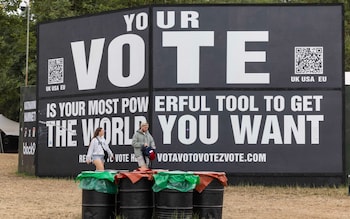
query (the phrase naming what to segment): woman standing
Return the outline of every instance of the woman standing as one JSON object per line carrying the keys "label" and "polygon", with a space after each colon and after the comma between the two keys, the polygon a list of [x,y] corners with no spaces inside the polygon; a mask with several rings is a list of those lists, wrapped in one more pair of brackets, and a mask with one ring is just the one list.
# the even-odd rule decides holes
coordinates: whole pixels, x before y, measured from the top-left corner
{"label": "woman standing", "polygon": [[137,159],[138,165],[141,169],[148,169],[150,164],[150,160],[149,158],[144,156],[142,150],[147,147],[151,147],[152,149],[156,148],[154,140],[152,136],[149,132],[148,130],[150,125],[146,122],[142,122],[139,130],[137,130],[133,136],[132,141],[132,145],[134,149],[135,158]]}
{"label": "woman standing", "polygon": [[110,160],[113,160],[113,153],[106,142],[104,138],[104,129],[100,127],[95,130],[94,135],[90,143],[86,159],[86,161],[89,165],[91,162],[96,166],[96,170],[103,171],[104,169],[104,165],[105,161],[104,156],[104,152],[105,150],[108,154]]}

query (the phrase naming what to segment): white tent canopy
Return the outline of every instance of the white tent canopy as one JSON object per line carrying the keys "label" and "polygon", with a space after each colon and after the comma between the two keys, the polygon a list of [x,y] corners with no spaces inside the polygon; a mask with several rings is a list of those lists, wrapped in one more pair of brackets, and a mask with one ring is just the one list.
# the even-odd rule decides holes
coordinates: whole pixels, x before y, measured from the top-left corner
{"label": "white tent canopy", "polygon": [[350,85],[350,70],[349,72],[345,72],[345,85]]}
{"label": "white tent canopy", "polygon": [[19,123],[11,120],[7,118],[1,114],[0,115],[0,130],[4,132],[6,135],[19,136]]}

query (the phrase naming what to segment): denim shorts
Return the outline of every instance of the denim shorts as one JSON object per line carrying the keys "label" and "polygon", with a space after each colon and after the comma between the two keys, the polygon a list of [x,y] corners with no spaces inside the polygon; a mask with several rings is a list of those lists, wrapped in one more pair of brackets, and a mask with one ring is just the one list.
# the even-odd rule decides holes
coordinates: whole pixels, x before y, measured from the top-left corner
{"label": "denim shorts", "polygon": [[92,161],[97,160],[101,160],[101,161],[105,162],[104,157],[104,155],[92,155]]}

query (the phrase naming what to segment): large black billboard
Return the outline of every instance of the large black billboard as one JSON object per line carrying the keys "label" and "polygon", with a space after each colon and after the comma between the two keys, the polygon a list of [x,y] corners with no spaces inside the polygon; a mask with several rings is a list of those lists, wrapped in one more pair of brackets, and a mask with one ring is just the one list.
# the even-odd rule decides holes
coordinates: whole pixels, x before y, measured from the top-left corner
{"label": "large black billboard", "polygon": [[21,87],[21,103],[20,120],[20,132],[18,150],[19,159],[18,166],[18,172],[34,175],[35,173],[35,168],[34,163],[36,151],[36,139],[37,131],[36,127],[37,121],[36,110],[37,112],[36,93],[36,86],[28,86],[24,87]]}
{"label": "large black billboard", "polygon": [[93,95],[68,98],[47,99],[40,101],[38,108],[40,112],[46,112],[39,116],[43,119],[39,121],[39,132],[38,145],[41,145],[38,155],[38,163],[48,165],[36,168],[44,175],[51,175],[53,174],[63,176],[77,173],[84,169],[91,169],[93,165],[87,166],[86,161],[86,155],[90,141],[96,128],[102,127],[106,130],[105,135],[106,142],[109,142],[111,150],[115,153],[115,159],[116,165],[108,161],[106,167],[122,169],[137,168],[137,164],[133,162],[134,158],[131,143],[134,130],[137,130],[141,121],[147,120],[148,105],[149,97],[141,93],[129,93],[125,94],[111,94],[100,96],[93,96]]}
{"label": "large black billboard", "polygon": [[147,119],[151,125],[150,130],[156,142],[158,156],[152,168],[219,171],[242,174],[296,174],[341,175],[343,171],[343,83],[343,9],[340,5],[204,5],[154,6],[62,20],[39,25],[38,110],[37,175],[49,175],[58,176],[75,175],[81,171],[94,168],[84,163],[89,141],[95,128],[102,125],[106,130],[106,139],[115,155],[116,161],[107,163],[107,169],[135,169],[136,165],[131,144],[131,138],[141,120]]}
{"label": "large black billboard", "polygon": [[39,25],[39,50],[38,83],[39,97],[51,97],[71,95],[84,95],[95,94],[98,92],[119,92],[127,90],[144,89],[148,88],[149,41],[148,14],[148,8],[143,9],[133,10],[105,14],[64,20],[57,22],[43,24]]}
{"label": "large black billboard", "polygon": [[341,6],[277,6],[225,6],[181,7],[156,7],[153,11],[153,56],[154,88],[213,88],[218,89],[229,88],[233,89],[242,88],[277,88],[341,88],[344,83],[342,67],[342,48],[343,44],[342,29]]}
{"label": "large black billboard", "polygon": [[158,154],[159,167],[187,169],[194,168],[204,170],[233,172],[238,173],[327,173],[341,171],[342,167],[342,140],[339,136],[342,132],[342,108],[333,106],[340,106],[342,102],[340,91],[281,91],[277,92],[271,91],[192,91],[189,96],[189,91],[165,91],[155,93],[154,98],[153,132],[156,133],[156,142],[162,146],[162,152]]}

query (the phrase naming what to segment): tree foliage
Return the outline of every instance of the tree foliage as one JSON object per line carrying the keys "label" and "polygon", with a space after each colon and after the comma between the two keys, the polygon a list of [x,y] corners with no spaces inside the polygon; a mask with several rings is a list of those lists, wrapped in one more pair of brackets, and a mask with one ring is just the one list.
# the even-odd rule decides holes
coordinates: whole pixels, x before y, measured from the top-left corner
{"label": "tree foliage", "polygon": [[[47,22],[58,19],[97,13],[107,11],[148,5],[165,4],[241,4],[274,3],[295,4],[314,3],[312,4],[344,3],[344,32],[345,70],[350,71],[350,4],[348,0],[214,0],[116,0],[30,0],[30,25],[29,58],[28,85],[36,85],[36,64],[37,60],[36,51],[36,27],[38,23]],[[26,50],[26,24],[27,18],[26,13],[18,10],[21,0],[0,0],[0,5],[2,10],[0,10],[0,79],[2,83],[0,83],[0,113],[14,120],[18,121],[19,115],[20,87],[24,85],[25,78]]]}
{"label": "tree foliage", "polygon": [[[23,68],[25,65],[26,27],[25,19],[23,17],[15,15],[9,15],[2,10],[0,13],[0,78],[1,81],[0,88],[1,99],[0,97],[0,113],[4,114],[9,118],[17,120],[18,118],[19,106],[20,88],[24,82],[24,73]],[[31,51],[35,52],[35,49]]]}

